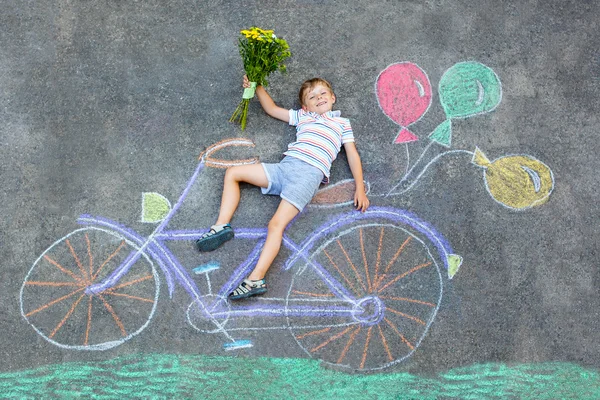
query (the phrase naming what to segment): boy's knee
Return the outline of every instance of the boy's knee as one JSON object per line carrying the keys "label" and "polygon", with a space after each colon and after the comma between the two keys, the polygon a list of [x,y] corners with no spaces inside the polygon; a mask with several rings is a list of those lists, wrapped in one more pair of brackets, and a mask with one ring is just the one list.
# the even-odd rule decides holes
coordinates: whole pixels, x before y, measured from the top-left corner
{"label": "boy's knee", "polygon": [[284,221],[280,218],[274,217],[269,221],[268,226],[268,231],[274,233],[283,233],[287,225],[286,221]]}
{"label": "boy's knee", "polygon": [[225,172],[225,176],[224,178],[227,182],[227,180],[231,180],[236,181],[237,179],[237,170],[239,167],[237,166],[236,166],[228,168]]}

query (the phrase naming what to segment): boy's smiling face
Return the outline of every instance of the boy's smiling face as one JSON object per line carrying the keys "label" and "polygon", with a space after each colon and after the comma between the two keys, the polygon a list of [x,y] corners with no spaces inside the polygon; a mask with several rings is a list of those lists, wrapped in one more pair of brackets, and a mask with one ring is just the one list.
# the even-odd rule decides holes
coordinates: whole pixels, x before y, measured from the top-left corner
{"label": "boy's smiling face", "polygon": [[327,112],[332,110],[333,105],[335,102],[335,96],[330,89],[325,86],[321,84],[317,84],[317,85],[310,89],[304,94],[303,105],[302,107],[305,111],[314,112],[318,114],[323,114]]}

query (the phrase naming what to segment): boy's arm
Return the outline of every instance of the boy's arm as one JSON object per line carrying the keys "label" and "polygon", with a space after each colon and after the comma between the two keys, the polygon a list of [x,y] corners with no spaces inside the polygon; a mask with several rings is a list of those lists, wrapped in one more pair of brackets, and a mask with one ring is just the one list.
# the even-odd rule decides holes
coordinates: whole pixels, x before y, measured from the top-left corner
{"label": "boy's arm", "polygon": [[356,188],[354,198],[354,204],[357,210],[364,212],[368,209],[370,202],[365,192],[365,189],[363,177],[362,163],[354,142],[344,143],[344,148],[346,152],[348,163],[355,181]]}
{"label": "boy's arm", "polygon": [[[289,123],[289,110],[283,108],[276,105],[264,87],[259,84],[256,88],[255,94],[259,100],[262,107],[266,113],[272,117],[283,121]],[[246,76],[244,74],[243,87],[250,87],[250,84]]]}

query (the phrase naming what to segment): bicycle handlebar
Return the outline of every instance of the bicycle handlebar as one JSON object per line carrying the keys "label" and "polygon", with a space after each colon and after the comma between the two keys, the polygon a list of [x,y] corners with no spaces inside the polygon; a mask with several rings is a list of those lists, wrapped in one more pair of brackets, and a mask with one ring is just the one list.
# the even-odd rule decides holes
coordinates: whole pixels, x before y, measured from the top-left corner
{"label": "bicycle handlebar", "polygon": [[239,146],[248,147],[255,147],[255,144],[251,140],[244,138],[230,138],[216,143],[210,146],[202,152],[200,153],[199,160],[207,166],[217,168],[227,168],[233,166],[253,164],[258,163],[258,157],[254,157],[246,159],[242,159],[228,160],[213,158],[212,154],[226,147],[235,147]]}

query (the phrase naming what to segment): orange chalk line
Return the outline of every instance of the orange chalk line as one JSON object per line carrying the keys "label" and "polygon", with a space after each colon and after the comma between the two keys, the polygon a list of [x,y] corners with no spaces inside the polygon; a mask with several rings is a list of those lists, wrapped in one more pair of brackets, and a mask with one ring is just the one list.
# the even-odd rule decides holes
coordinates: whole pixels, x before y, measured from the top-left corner
{"label": "orange chalk line", "polygon": [[343,331],[333,336],[327,340],[311,350],[309,351],[311,352],[315,352],[320,349],[327,345],[333,341],[343,336],[349,331],[355,327],[351,326],[349,327]]}
{"label": "orange chalk line", "polygon": [[206,159],[205,164],[207,166],[215,168],[220,168],[225,169],[231,166],[243,165],[254,164],[258,162],[258,158],[256,157],[245,159],[225,160],[210,157]]}
{"label": "orange chalk line", "polygon": [[355,331],[351,333],[349,339],[344,348],[337,362],[339,364],[342,362],[346,355],[351,345],[355,339],[358,333],[361,331],[361,327],[359,326]]}
{"label": "orange chalk line", "polygon": [[397,297],[385,296],[379,296],[379,298],[384,299],[392,300],[409,302],[414,303],[425,305],[432,307],[436,307],[436,304],[419,300],[414,299]]}
{"label": "orange chalk line", "polygon": [[361,249],[366,276],[367,281],[368,291],[371,292],[372,288],[369,271],[368,270],[368,264],[367,262],[365,250],[363,236],[363,230],[362,227],[359,231],[359,235],[360,239]]}
{"label": "orange chalk line", "polygon": [[379,267],[381,259],[382,250],[382,246],[384,234],[384,227],[381,227],[381,231],[378,245],[376,262],[374,280],[375,289],[376,289],[378,280],[379,280]]}
{"label": "orange chalk line", "polygon": [[44,258],[49,262],[55,266],[60,270],[74,279],[79,283],[81,284],[85,284],[81,279],[81,278],[75,275],[72,271],[68,270],[63,267],[57,262],[51,258],[47,255],[44,255]]}
{"label": "orange chalk line", "polygon": [[407,346],[412,350],[414,350],[414,346],[405,338],[391,322],[386,318],[384,318],[385,322],[389,325]]}
{"label": "orange chalk line", "polygon": [[345,249],[341,243],[341,242],[338,238],[337,242],[345,257],[352,270],[353,270],[357,280],[366,293],[367,289],[362,280],[356,268],[352,262],[348,254]]}
{"label": "orange chalk line", "polygon": [[386,267],[384,274],[386,274],[389,270],[389,269],[393,264],[401,253],[412,238],[410,235],[402,244],[399,248],[396,253],[392,259]]}
{"label": "orange chalk line", "polygon": [[24,284],[34,286],[51,286],[55,287],[68,286],[75,286],[80,287],[86,284],[82,283],[72,282],[54,282],[32,281],[28,281]]}
{"label": "orange chalk line", "polygon": [[120,251],[125,244],[126,244],[124,240],[122,240],[120,244],[117,248],[101,265],[93,276],[91,280],[92,282],[95,281],[101,271],[108,262]]}
{"label": "orange chalk line", "polygon": [[32,311],[25,315],[28,317],[37,313],[61,301],[65,300],[70,297],[81,291],[85,290],[85,286],[81,288],[76,290],[67,295],[63,296],[48,303],[35,310]]}
{"label": "orange chalk line", "polygon": [[154,299],[150,299],[137,296],[130,295],[121,293],[117,293],[110,291],[106,291],[102,293],[106,294],[111,295],[124,297],[145,302],[154,303]]}
{"label": "orange chalk line", "polygon": [[89,262],[89,277],[91,278],[93,275],[93,256],[91,250],[91,246],[89,238],[87,231],[85,234],[86,244],[87,242],[87,247]]}
{"label": "orange chalk line", "polygon": [[84,346],[87,346],[89,342],[89,333],[91,329],[92,311],[92,302],[93,296],[89,294],[88,309],[88,314],[86,331],[85,333]]}
{"label": "orange chalk line", "polygon": [[143,277],[130,281],[121,284],[108,289],[104,292],[108,293],[112,293],[114,290],[128,286],[153,278],[153,275],[148,275],[144,277]]}
{"label": "orange chalk line", "polygon": [[390,362],[393,361],[393,358],[390,350],[384,335],[380,325],[379,324],[377,325],[380,336],[385,349],[388,356],[388,359]]}
{"label": "orange chalk line", "polygon": [[70,251],[75,260],[78,267],[82,273],[83,277],[86,282],[90,277],[87,276],[87,273],[84,268],[74,250],[68,238],[67,240],[66,238],[65,242],[69,248]]}
{"label": "orange chalk line", "polygon": [[71,315],[83,297],[85,297],[85,293],[83,293],[74,303],[62,320],[59,323],[48,337],[52,340],[53,337],[60,329]]}
{"label": "orange chalk line", "polygon": [[429,266],[433,263],[429,262],[419,265],[404,273],[398,276],[377,291],[381,292],[394,283],[400,279],[416,271]]}
{"label": "orange chalk line", "polygon": [[386,307],[386,311],[389,311],[396,314],[401,316],[412,320],[420,324],[425,325],[427,324],[422,320],[418,318],[401,312],[393,309],[389,307]]}
{"label": "orange chalk line", "polygon": [[355,295],[358,295],[358,292],[354,286],[346,277],[333,260],[330,256],[326,250],[323,250],[324,253],[327,257],[331,263],[335,268],[338,272],[348,284],[352,289]]}
{"label": "orange chalk line", "polygon": [[124,326],[114,310],[106,300],[101,294],[98,294],[98,296],[104,304],[105,308],[110,312],[117,325],[120,329],[122,333],[123,336],[126,336],[127,334],[125,330]]}
{"label": "orange chalk line", "polygon": [[373,327],[374,326],[371,326],[368,331],[364,349],[360,366],[360,369],[363,369],[365,364],[370,340]]}
{"label": "orange chalk line", "polygon": [[325,294],[320,294],[307,292],[303,292],[295,290],[293,290],[292,293],[302,295],[304,295],[316,297],[333,297],[335,296],[331,293]]}
{"label": "orange chalk line", "polygon": [[[255,147],[255,144],[248,139],[242,138],[229,138],[218,142],[210,146],[200,153],[198,160],[201,160],[204,154],[209,154],[219,149],[219,148],[231,146],[235,147],[239,146],[250,147]],[[231,142],[228,144],[226,143]]]}
{"label": "orange chalk line", "polygon": [[296,336],[296,339],[300,340],[306,337],[322,333],[324,333],[330,330],[332,328],[330,327],[326,328],[321,330],[313,331],[300,335]]}

